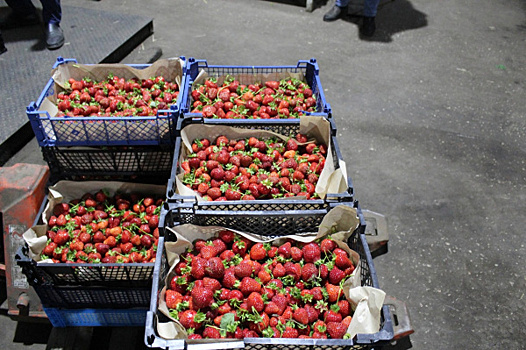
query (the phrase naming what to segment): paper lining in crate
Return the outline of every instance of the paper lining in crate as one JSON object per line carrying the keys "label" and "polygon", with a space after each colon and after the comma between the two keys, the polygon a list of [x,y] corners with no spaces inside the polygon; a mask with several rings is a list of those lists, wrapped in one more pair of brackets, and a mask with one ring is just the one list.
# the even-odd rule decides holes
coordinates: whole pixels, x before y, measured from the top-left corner
{"label": "paper lining in crate", "polygon": [[48,202],[42,214],[42,225],[37,225],[32,227],[24,233],[23,237],[29,248],[28,256],[36,262],[36,266],[31,267],[35,269],[34,273],[45,283],[68,284],[78,284],[95,285],[99,283],[110,283],[124,281],[131,281],[138,284],[150,284],[153,271],[154,261],[145,263],[55,263],[50,259],[42,259],[41,254],[48,242],[46,234],[48,230],[48,221],[53,214],[54,206],[60,203],[68,203],[75,199],[79,199],[86,193],[94,194],[101,190],[112,196],[116,194],[138,194],[160,199],[164,199],[166,187],[161,185],[157,185],[110,181],[60,181],[49,188]]}
{"label": "paper lining in crate", "polygon": [[[380,328],[381,314],[385,293],[378,289],[367,286],[361,286],[361,273],[360,254],[350,249],[346,242],[349,237],[353,234],[360,223],[356,216],[356,209],[345,206],[339,206],[326,215],[317,234],[298,236],[294,235],[275,238],[271,240],[264,240],[247,233],[229,230],[254,242],[262,242],[278,245],[288,240],[307,243],[326,238],[330,235],[338,247],[346,251],[356,268],[341,286],[346,299],[350,304],[354,311],[352,318],[346,332],[346,338],[351,339],[357,334],[370,334],[378,332]],[[180,254],[193,246],[192,241],[199,239],[207,240],[209,238],[215,237],[217,233],[226,229],[221,227],[206,227],[187,224],[168,229],[175,235],[177,240],[173,242],[165,242],[164,247],[169,270],[164,281],[164,286],[161,291],[152,291],[159,297],[158,310],[172,321],[170,322],[157,322],[156,331],[163,339],[184,339],[189,343],[201,344],[214,342],[217,349],[228,348],[228,342],[244,340],[233,338],[209,339],[188,339],[188,333],[180,322],[172,316],[165,302],[165,295],[167,288],[175,274],[174,269],[180,259]],[[292,339],[278,337],[274,345],[282,343],[289,345]],[[329,345],[336,339],[327,339]],[[250,342],[246,337],[245,342]]]}
{"label": "paper lining in crate", "polygon": [[[321,199],[324,199],[327,193],[342,193],[348,190],[346,167],[344,160],[334,156],[332,146],[331,125],[329,121],[318,116],[301,116],[300,123],[299,133],[307,135],[309,139],[306,143],[298,143],[298,145],[303,145],[314,142],[318,142],[327,146],[327,150],[324,168],[319,175],[315,190]],[[189,125],[181,130],[182,147],[179,153],[178,166],[178,172],[175,178],[177,193],[182,196],[195,197],[199,202],[204,200],[198,193],[187,187],[183,182],[184,170],[182,167],[183,160],[192,152],[192,140],[206,138],[212,141],[219,136],[223,135],[230,139],[247,139],[251,137],[262,138],[276,138],[285,142],[296,135],[281,135],[268,130],[244,129],[223,125]],[[306,199],[303,195],[284,198],[283,200]]]}
{"label": "paper lining in crate", "polygon": [[[58,94],[64,90],[70,78],[77,80],[87,77],[96,81],[106,80],[109,73],[127,80],[132,78],[145,79],[155,76],[163,76],[167,81],[176,82],[182,90],[183,69],[184,63],[180,58],[159,60],[144,69],[139,69],[123,64],[100,64],[88,65],[69,62],[58,66],[52,70],[52,79],[55,83],[39,108],[38,115],[42,125],[42,131],[48,140],[59,142],[61,146],[69,143],[77,145],[98,143],[121,144],[141,144],[140,141],[154,141],[165,140],[169,141],[176,126],[175,116],[168,115],[169,110],[159,111],[158,116],[146,116],[142,117],[134,116],[119,117],[115,116],[105,117],[70,117],[56,118],[58,112],[57,101]],[[179,102],[183,95],[180,90],[178,100]]]}

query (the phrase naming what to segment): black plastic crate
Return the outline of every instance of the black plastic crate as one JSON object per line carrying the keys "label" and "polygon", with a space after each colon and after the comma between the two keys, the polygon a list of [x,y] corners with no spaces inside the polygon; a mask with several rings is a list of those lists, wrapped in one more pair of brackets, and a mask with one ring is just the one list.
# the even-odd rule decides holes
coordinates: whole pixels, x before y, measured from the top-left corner
{"label": "black plastic crate", "polygon": [[[186,68],[186,62],[185,57],[180,57],[181,73],[179,91],[179,95],[175,104],[169,106],[169,109],[161,110],[154,116],[94,117],[53,117],[41,108],[45,98],[58,93],[52,76],[35,102],[31,102],[26,109],[26,113],[40,146],[99,146],[122,145],[148,145],[171,144],[176,133],[177,121],[183,96],[182,90],[184,85],[184,72]],[[73,65],[77,64],[77,59],[58,57],[53,68],[68,64]],[[152,64],[130,64],[125,65],[140,70],[149,68]],[[110,64],[107,71],[119,74],[119,71]]]}
{"label": "black plastic crate", "polygon": [[[388,305],[383,305],[381,313],[381,322],[380,331],[374,334],[359,334],[353,339],[297,339],[275,338],[249,338],[229,343],[214,343],[214,349],[230,348],[263,349],[288,349],[293,350],[299,348],[312,350],[317,349],[371,349],[389,344],[394,335],[392,316]],[[164,246],[159,246],[152,285],[151,302],[146,321],[145,338],[145,343],[148,347],[167,349],[182,349],[189,345],[182,339],[168,340],[160,337],[156,332],[156,323],[170,321],[165,315],[158,311],[160,292],[165,287],[165,280],[170,268],[167,261]],[[360,256],[361,278],[361,285],[379,288],[378,280],[372,257],[364,234],[366,222],[356,201],[354,204],[360,220],[360,225],[348,239],[349,248],[357,252]],[[165,238],[166,242],[175,240],[170,233]],[[242,231],[243,227],[233,227]],[[169,223],[166,227],[172,227]],[[288,234],[284,232],[280,236]]]}
{"label": "black plastic crate", "polygon": [[80,147],[41,147],[44,159],[48,164],[51,174],[51,179],[72,180],[93,180],[98,179],[156,183],[165,183],[170,176],[174,150],[172,145],[163,145],[161,146],[121,146],[78,148]]}
{"label": "black plastic crate", "polygon": [[[186,67],[183,92],[184,90],[184,95],[180,106],[177,130],[181,130],[192,118],[198,117],[202,117],[202,113],[191,113],[192,98],[191,94],[193,83],[201,71],[205,71],[209,76],[217,78],[223,76],[229,75],[235,77],[239,75],[250,76],[273,73],[299,73],[303,74],[305,81],[311,88],[316,99],[316,112],[305,112],[305,114],[312,115],[320,115],[329,118],[331,114],[330,104],[326,101],[320,79],[319,74],[319,68],[315,58],[308,60],[299,60],[296,65],[276,66],[243,66],[221,65],[209,65],[207,60],[190,57],[186,62]],[[210,124],[214,124],[216,119],[204,118],[204,123]],[[258,119],[243,119],[241,120],[249,123],[256,123]],[[227,121],[227,123],[237,123],[232,119],[221,119]],[[286,120],[282,120],[281,123],[286,123]],[[252,83],[247,81],[241,83]]]}

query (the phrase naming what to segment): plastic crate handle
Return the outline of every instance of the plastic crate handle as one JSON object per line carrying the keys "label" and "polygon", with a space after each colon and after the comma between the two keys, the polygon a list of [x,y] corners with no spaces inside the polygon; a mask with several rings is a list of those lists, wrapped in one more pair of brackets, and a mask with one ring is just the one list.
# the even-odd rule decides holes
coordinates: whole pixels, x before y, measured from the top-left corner
{"label": "plastic crate handle", "polygon": [[387,220],[384,215],[368,210],[364,209],[363,208],[362,212],[366,222],[367,222],[366,231],[365,233],[367,242],[372,255],[375,257],[387,253],[387,246],[389,239],[387,224]]}
{"label": "plastic crate handle", "polygon": [[406,304],[402,301],[386,294],[384,305],[389,305],[392,309],[393,329],[394,331],[393,340],[398,340],[408,336],[413,333],[414,333],[414,329],[412,328],[409,313]]}

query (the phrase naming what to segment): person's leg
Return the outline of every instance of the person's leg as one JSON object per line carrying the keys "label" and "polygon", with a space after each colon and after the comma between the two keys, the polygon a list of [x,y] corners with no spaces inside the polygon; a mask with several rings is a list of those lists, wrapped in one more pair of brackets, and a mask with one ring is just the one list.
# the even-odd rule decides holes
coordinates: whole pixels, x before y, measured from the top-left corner
{"label": "person's leg", "polygon": [[59,25],[61,21],[62,15],[61,9],[60,0],[40,0],[42,4],[43,10],[42,14],[43,16],[43,20],[45,24],[53,23]]}
{"label": "person's leg", "polygon": [[43,10],[43,20],[45,24],[46,40],[46,44],[48,49],[57,49],[64,45],[65,40],[63,32],[60,26],[62,15],[61,9],[60,0],[40,0],[42,4]]}
{"label": "person's leg", "polygon": [[324,15],[323,20],[326,21],[333,21],[346,15],[347,13],[347,7],[350,2],[350,0],[335,0],[335,5]]}
{"label": "person's leg", "polygon": [[363,15],[366,17],[375,17],[377,12],[377,8],[379,4],[380,0],[365,0],[364,3]]}

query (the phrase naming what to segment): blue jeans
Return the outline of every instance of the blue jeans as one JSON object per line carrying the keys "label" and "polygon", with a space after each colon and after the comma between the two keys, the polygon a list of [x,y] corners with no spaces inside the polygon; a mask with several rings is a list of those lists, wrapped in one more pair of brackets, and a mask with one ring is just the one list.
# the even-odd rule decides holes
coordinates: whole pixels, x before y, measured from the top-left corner
{"label": "blue jeans", "polygon": [[[366,17],[375,17],[377,12],[377,8],[380,1],[381,0],[364,0],[364,4],[363,15]],[[345,7],[349,5],[350,1],[351,0],[335,0],[335,5],[339,7]]]}
{"label": "blue jeans", "polygon": [[[40,0],[42,4],[43,12],[42,10],[43,21],[45,24],[52,23],[56,24],[60,24],[61,19],[62,15],[61,10],[60,0]],[[36,11],[35,7],[31,1],[32,0],[6,0],[6,2],[13,10],[16,14],[25,15],[33,13]]]}

